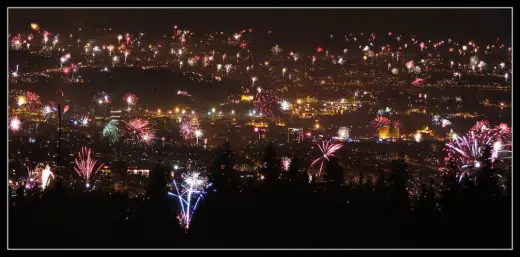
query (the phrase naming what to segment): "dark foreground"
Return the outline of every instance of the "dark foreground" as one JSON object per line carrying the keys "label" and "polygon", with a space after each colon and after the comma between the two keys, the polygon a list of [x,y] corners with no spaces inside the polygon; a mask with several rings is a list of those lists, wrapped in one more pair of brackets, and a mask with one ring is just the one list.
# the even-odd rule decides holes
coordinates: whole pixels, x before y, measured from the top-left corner
{"label": "dark foreground", "polygon": [[275,181],[250,185],[241,190],[228,188],[209,193],[198,208],[188,233],[181,229],[176,218],[177,204],[174,198],[155,192],[149,200],[131,199],[120,193],[75,192],[61,187],[49,189],[40,197],[12,197],[9,212],[9,247],[16,248],[195,248],[200,247],[223,248],[242,248],[246,247],[263,248],[301,248],[503,248],[511,248],[511,197],[495,193],[494,189],[456,183],[440,192],[424,185],[422,197],[411,206],[407,192],[384,182],[346,186],[328,185],[312,185],[296,182]]}

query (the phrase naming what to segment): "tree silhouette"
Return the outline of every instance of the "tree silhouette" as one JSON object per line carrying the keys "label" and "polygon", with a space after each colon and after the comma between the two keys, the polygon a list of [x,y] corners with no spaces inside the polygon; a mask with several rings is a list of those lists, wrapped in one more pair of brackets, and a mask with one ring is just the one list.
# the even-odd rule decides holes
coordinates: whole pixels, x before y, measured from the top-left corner
{"label": "tree silhouette", "polygon": [[299,159],[295,154],[291,159],[291,161],[288,172],[288,177],[291,182],[296,182],[301,178],[301,174],[299,164]]}
{"label": "tree silhouette", "polygon": [[210,169],[214,182],[214,186],[218,191],[216,192],[224,190],[230,186],[230,181],[233,177],[233,154],[230,142],[226,140],[219,148],[216,152],[214,156],[214,160]]}
{"label": "tree silhouette", "polygon": [[401,152],[398,158],[392,161],[392,168],[389,179],[389,195],[391,198],[392,206],[394,210],[399,212],[403,211],[407,211],[409,208],[409,201],[408,194],[406,188],[406,184],[408,179],[407,168],[407,163],[405,159],[404,153]]}
{"label": "tree silhouette", "polygon": [[146,189],[148,195],[152,198],[160,199],[164,199],[167,195],[167,190],[166,186],[167,182],[167,170],[158,163],[157,162],[155,169],[153,169],[150,173],[149,182]]}
{"label": "tree silhouette", "polygon": [[344,182],[343,175],[343,169],[340,164],[338,158],[334,157],[333,157],[331,158],[330,158],[325,171],[325,178],[332,184],[336,185],[340,185]]}
{"label": "tree silhouette", "polygon": [[262,166],[261,171],[264,176],[266,181],[268,182],[272,182],[278,179],[280,171],[280,164],[276,157],[276,150],[274,144],[270,143],[266,148],[264,152],[264,157]]}

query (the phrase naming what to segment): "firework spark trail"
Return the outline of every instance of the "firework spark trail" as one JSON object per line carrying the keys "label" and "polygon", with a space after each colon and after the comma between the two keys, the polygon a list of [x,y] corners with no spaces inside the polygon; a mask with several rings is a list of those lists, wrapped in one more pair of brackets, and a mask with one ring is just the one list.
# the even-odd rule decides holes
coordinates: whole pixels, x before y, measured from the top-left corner
{"label": "firework spark trail", "polygon": [[329,161],[329,158],[336,156],[333,154],[343,146],[342,144],[332,144],[328,141],[324,141],[321,146],[319,143],[318,146],[322,154],[322,156],[316,159],[312,162],[310,166],[312,167],[317,163],[321,161],[320,167],[319,171],[318,176],[321,176],[323,165],[325,161]]}
{"label": "firework spark trail", "polygon": [[42,170],[41,179],[41,186],[43,190],[45,190],[47,186],[48,186],[50,182],[50,178],[54,179],[55,178],[54,175],[50,169],[50,166],[46,164],[45,169]]}
{"label": "firework spark trail", "polygon": [[[178,217],[180,223],[183,228],[188,229],[190,225],[191,221],[199,202],[204,196],[207,188],[212,185],[207,183],[207,179],[202,177],[199,172],[190,172],[182,175],[182,180],[181,189],[180,191],[176,181],[174,180],[174,185],[176,192],[176,194],[169,192],[169,194],[178,198],[181,208],[181,212]],[[192,208],[192,200],[196,200]]]}
{"label": "firework spark trail", "polygon": [[102,137],[104,138],[108,138],[111,144],[119,141],[119,134],[118,121],[116,120],[110,120],[105,126],[102,131]]}
{"label": "firework spark trail", "polygon": [[97,161],[93,160],[91,157],[91,149],[90,149],[85,146],[83,146],[81,151],[78,154],[78,156],[75,160],[76,167],[74,167],[74,168],[79,175],[84,179],[86,184],[85,184],[87,188],[91,186],[90,185],[89,182],[91,177],[101,168],[103,164],[100,164],[96,169],[96,165]]}

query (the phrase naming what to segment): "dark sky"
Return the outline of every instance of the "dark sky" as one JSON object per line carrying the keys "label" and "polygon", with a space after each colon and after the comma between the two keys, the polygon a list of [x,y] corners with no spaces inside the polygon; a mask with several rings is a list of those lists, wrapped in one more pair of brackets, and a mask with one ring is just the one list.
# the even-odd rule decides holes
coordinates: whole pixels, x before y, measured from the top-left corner
{"label": "dark sky", "polygon": [[80,9],[59,10],[43,9],[38,10],[20,9],[10,9],[9,14],[9,25],[11,32],[28,29],[30,22],[38,22],[42,28],[52,31],[65,31],[80,27],[84,29],[110,27],[117,31],[134,33],[141,32],[162,34],[163,29],[171,29],[174,24],[199,32],[206,32],[221,31],[231,32],[246,28],[252,28],[259,33],[270,30],[281,34],[286,37],[297,37],[301,35],[312,36],[325,36],[333,33],[362,32],[374,32],[385,33],[390,31],[408,34],[412,33],[429,38],[445,38],[449,36],[462,40],[469,39],[484,41],[492,41],[498,36],[505,40],[510,40],[511,28],[511,9],[499,10],[458,10],[454,9],[448,10],[437,9],[393,10],[389,9],[379,10],[343,10],[339,9],[325,10],[257,10],[184,10],[174,9],[122,10],[98,9],[94,10]]}

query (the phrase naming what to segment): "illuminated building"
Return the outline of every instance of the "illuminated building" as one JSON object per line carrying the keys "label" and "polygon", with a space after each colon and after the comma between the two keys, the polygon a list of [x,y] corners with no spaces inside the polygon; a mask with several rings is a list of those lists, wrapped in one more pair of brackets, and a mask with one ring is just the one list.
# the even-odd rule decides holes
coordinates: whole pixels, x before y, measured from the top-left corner
{"label": "illuminated building", "polygon": [[246,125],[251,126],[262,128],[266,128],[268,127],[268,123],[262,121],[258,122],[256,122],[253,120],[248,122],[247,121]]}
{"label": "illuminated building", "polygon": [[242,95],[241,97],[241,101],[244,102],[249,102],[253,101],[254,97],[251,95]]}
{"label": "illuminated building", "polygon": [[388,126],[383,126],[385,127],[381,127],[377,129],[377,132],[378,138],[382,139],[386,139],[391,137],[389,135],[390,133],[389,134],[390,127]]}
{"label": "illuminated building", "polygon": [[131,175],[139,175],[147,177],[149,176],[150,170],[148,169],[141,169],[136,166],[128,166],[128,168],[127,173]]}
{"label": "illuminated building", "polygon": [[378,138],[383,139],[396,138],[400,138],[399,129],[398,127],[391,126],[393,127],[387,126],[383,126],[385,127],[381,127],[377,130]]}
{"label": "illuminated building", "polygon": [[428,126],[427,126],[424,128],[419,130],[415,130],[417,131],[411,136],[417,141],[419,141],[416,139],[420,138],[420,140],[430,140],[434,138],[434,134],[433,131],[428,128]]}
{"label": "illuminated building", "polygon": [[123,114],[121,110],[111,110],[110,113],[110,119],[119,120],[123,117]]}
{"label": "illuminated building", "polygon": [[290,142],[295,142],[300,143],[303,139],[303,129],[301,128],[288,128],[287,131],[287,141]]}

